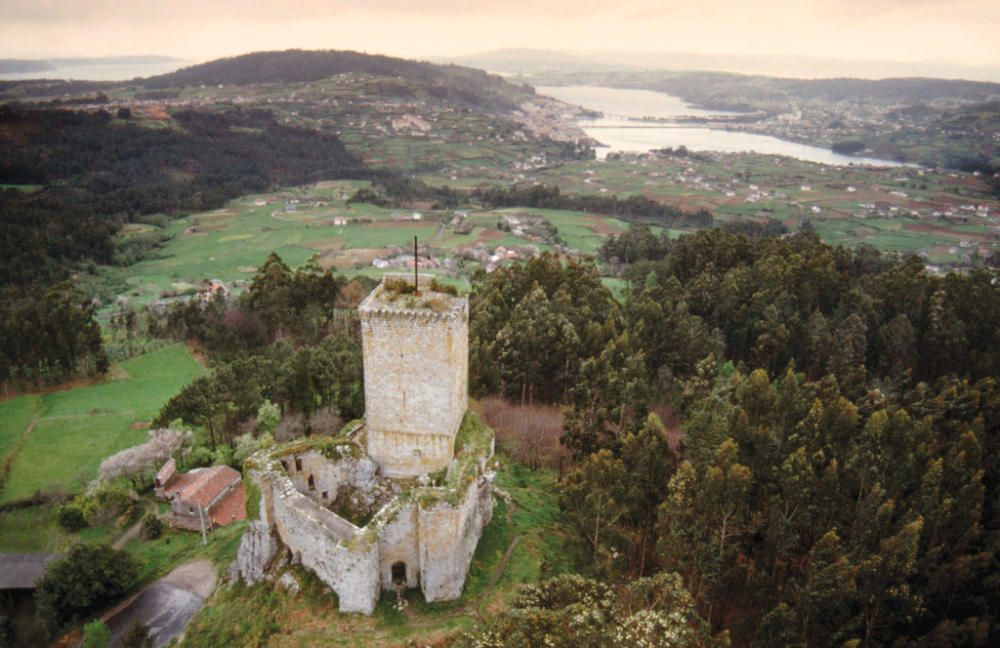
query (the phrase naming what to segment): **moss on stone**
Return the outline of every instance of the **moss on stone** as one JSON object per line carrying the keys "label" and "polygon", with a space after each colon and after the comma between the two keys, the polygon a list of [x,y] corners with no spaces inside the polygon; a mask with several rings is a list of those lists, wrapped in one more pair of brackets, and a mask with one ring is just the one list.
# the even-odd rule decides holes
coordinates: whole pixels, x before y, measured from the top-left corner
{"label": "moss on stone", "polygon": [[243,480],[245,495],[245,503],[247,519],[252,520],[258,520],[260,509],[261,491],[255,482],[245,473]]}

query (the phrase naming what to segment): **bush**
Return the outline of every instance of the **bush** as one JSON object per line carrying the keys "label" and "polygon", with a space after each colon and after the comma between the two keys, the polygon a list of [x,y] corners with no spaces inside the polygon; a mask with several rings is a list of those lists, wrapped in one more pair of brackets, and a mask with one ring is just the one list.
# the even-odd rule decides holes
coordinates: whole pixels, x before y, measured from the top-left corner
{"label": "bush", "polygon": [[120,515],[129,513],[134,505],[137,497],[127,482],[121,481],[112,482],[101,480],[89,484],[86,494],[74,498],[73,504],[83,512],[88,524],[93,525],[99,525],[109,521]]}
{"label": "bush", "polygon": [[142,532],[144,538],[151,539],[159,538],[162,534],[164,529],[163,523],[155,513],[147,513],[142,520]]}
{"label": "bush", "polygon": [[84,626],[82,648],[108,648],[110,645],[110,632],[106,625],[97,619]]}
{"label": "bush", "polygon": [[57,516],[58,524],[67,531],[74,532],[81,530],[87,526],[86,518],[82,510],[78,507],[72,504],[68,504],[59,508]]}
{"label": "bush", "polygon": [[569,452],[560,442],[563,426],[563,414],[559,407],[548,405],[518,405],[496,397],[490,397],[481,401],[481,411],[486,422],[495,432],[497,445],[506,451],[517,461],[533,468],[545,467],[560,470],[569,464]]}
{"label": "bush", "polygon": [[42,579],[38,581],[35,596],[38,616],[50,636],[54,636],[64,629],[77,624],[122,597],[136,583],[139,567],[135,559],[127,553],[115,550],[105,544],[92,546],[77,544],[70,549],[64,557],[49,564]]}
{"label": "bush", "polygon": [[185,461],[187,469],[209,466],[213,464],[213,454],[211,450],[204,446],[198,446],[189,453]]}
{"label": "bush", "polygon": [[122,648],[152,648],[153,644],[153,640],[150,634],[149,627],[141,623],[135,623],[124,636],[121,644]]}

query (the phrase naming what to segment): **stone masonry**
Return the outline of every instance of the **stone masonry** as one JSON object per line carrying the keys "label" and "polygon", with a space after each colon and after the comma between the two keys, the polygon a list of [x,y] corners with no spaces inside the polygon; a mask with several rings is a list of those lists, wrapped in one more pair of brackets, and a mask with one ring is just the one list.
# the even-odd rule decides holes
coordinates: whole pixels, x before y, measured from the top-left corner
{"label": "stone masonry", "polygon": [[426,279],[418,295],[396,292],[385,280],[361,305],[366,401],[366,420],[348,426],[337,435],[306,438],[263,450],[245,462],[248,516],[254,520],[242,541],[234,570],[249,584],[267,576],[280,553],[310,570],[337,594],[341,611],[372,614],[381,591],[420,587],[428,602],[459,598],[481,533],[492,516],[492,432],[467,410],[468,334],[468,300],[434,290]]}
{"label": "stone masonry", "polygon": [[[421,282],[421,296],[394,295],[384,282],[369,295],[359,307],[362,328],[368,453],[389,477],[413,477],[444,468],[452,458],[454,438],[467,408],[468,348],[468,300],[430,291],[430,277]],[[388,275],[389,280],[412,282],[412,278],[401,275]]]}

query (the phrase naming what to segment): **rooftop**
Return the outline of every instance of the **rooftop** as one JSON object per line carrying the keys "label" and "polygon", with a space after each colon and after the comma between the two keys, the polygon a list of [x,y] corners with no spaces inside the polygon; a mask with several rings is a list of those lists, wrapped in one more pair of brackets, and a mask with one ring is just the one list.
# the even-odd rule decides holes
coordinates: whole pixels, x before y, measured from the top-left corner
{"label": "rooftop", "polygon": [[457,291],[452,287],[440,282],[436,277],[425,275],[419,276],[419,292],[414,291],[413,274],[386,274],[382,281],[360,305],[358,310],[363,314],[425,314],[434,313],[446,316],[457,315],[467,312],[467,298],[457,296]]}
{"label": "rooftop", "polygon": [[239,480],[241,476],[239,472],[227,466],[214,466],[209,468],[198,469],[182,474],[178,474],[165,490],[172,494],[178,492],[182,501],[205,507],[228,486],[235,480]]}

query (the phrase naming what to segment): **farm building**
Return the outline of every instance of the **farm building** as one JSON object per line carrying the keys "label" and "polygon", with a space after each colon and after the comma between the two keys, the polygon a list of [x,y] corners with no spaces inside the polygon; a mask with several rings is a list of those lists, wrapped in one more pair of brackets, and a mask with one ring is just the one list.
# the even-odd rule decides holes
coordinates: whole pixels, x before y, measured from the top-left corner
{"label": "farm building", "polygon": [[161,499],[171,502],[170,521],[174,526],[191,530],[201,530],[203,522],[206,529],[222,526],[245,519],[245,494],[240,473],[227,466],[218,466],[196,469],[186,473],[177,473],[175,460],[170,458],[158,472],[154,481],[155,494]]}

